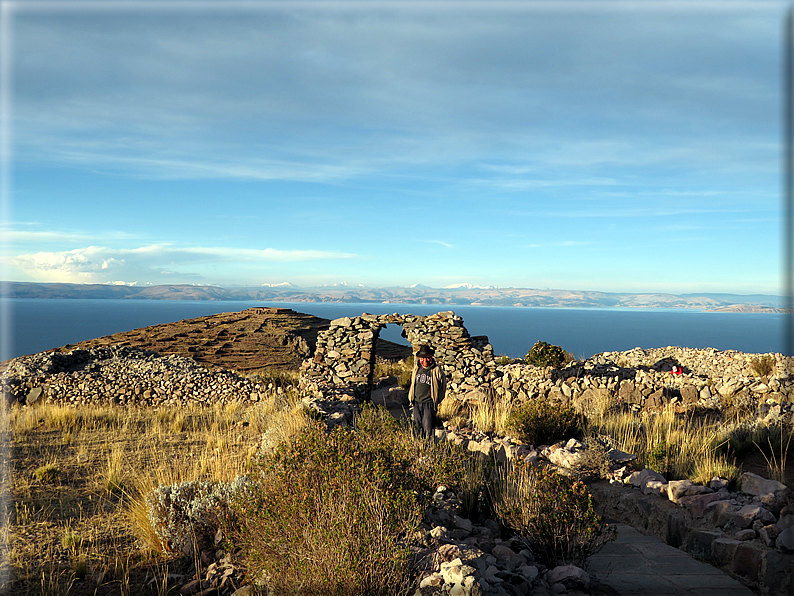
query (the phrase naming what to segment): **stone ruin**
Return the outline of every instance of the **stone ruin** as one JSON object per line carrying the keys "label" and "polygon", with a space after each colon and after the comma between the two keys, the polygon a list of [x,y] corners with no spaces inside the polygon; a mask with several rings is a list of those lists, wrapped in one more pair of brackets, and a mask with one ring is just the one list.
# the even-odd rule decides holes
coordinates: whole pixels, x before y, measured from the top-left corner
{"label": "stone ruin", "polygon": [[[460,401],[477,403],[495,398],[516,404],[536,398],[555,400],[584,412],[592,405],[618,401],[634,411],[665,409],[670,404],[683,408],[696,405],[708,409],[720,409],[724,402],[759,410],[759,415],[775,418],[794,416],[783,404],[794,398],[794,378],[791,374],[793,360],[780,354],[770,354],[770,374],[762,376],[752,370],[760,355],[718,350],[671,347],[644,350],[637,348],[624,352],[606,352],[581,362],[573,362],[560,369],[537,367],[518,361],[499,366],[495,362],[492,348],[486,336],[470,337],[461,317],[447,311],[427,316],[393,314],[346,317],[332,321],[328,330],[319,332],[314,357],[304,362],[301,371],[301,385],[322,399],[349,401],[368,399],[374,386],[375,346],[380,330],[389,324],[402,325],[403,334],[416,350],[421,343],[431,346],[447,375],[449,395]],[[683,375],[671,374],[672,364],[683,368]]]}
{"label": "stone ruin", "polygon": [[447,377],[447,393],[463,400],[480,398],[490,394],[496,372],[493,350],[486,336],[470,336],[463,324],[463,319],[450,310],[427,316],[406,314],[374,315],[365,313],[357,317],[345,317],[331,321],[329,329],[318,334],[314,358],[304,362],[301,372],[301,383],[307,389],[327,394],[352,392],[357,399],[368,399],[373,385],[375,366],[375,346],[381,330],[388,324],[401,324],[404,336],[416,350],[423,343],[435,349],[435,359],[443,368]]}

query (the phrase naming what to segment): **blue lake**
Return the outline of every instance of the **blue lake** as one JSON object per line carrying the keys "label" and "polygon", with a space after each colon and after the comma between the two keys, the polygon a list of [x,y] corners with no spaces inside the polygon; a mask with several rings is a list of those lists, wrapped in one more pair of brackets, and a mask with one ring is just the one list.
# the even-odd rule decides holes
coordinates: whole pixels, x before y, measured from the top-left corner
{"label": "blue lake", "polygon": [[[1,359],[34,353],[84,340],[142,327],[223,312],[234,312],[257,306],[277,306],[330,319],[364,313],[381,314],[393,313],[425,315],[450,310],[461,316],[470,335],[488,335],[496,355],[523,356],[535,342],[540,340],[561,346],[581,359],[599,352],[661,347],[672,345],[696,348],[732,349],[750,353],[783,352],[783,315],[763,313],[715,313],[689,309],[597,309],[529,308],[405,304],[284,303],[244,301],[187,301],[88,299],[5,299],[2,304],[10,310],[2,330],[5,341]],[[404,344],[398,325],[389,325],[380,336]]]}

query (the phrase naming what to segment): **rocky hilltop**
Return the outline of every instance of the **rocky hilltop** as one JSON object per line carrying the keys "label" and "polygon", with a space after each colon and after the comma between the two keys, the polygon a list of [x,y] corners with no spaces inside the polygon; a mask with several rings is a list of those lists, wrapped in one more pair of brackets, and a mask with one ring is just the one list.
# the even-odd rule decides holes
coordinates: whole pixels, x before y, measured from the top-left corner
{"label": "rocky hilltop", "polygon": [[[265,369],[282,370],[298,370],[302,362],[313,355],[319,332],[329,328],[329,320],[283,308],[257,307],[238,312],[223,313],[141,328],[67,345],[54,351],[63,352],[110,346],[130,347],[166,355],[174,355],[191,358],[197,363],[209,369],[224,368],[244,374]],[[403,358],[410,354],[410,348],[380,339],[375,353],[384,358]]]}

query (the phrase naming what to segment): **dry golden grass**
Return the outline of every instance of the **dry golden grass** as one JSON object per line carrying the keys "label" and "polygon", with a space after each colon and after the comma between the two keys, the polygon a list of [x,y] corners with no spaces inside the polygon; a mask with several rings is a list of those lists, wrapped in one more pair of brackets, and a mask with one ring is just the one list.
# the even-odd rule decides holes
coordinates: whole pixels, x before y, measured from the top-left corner
{"label": "dry golden grass", "polygon": [[[593,393],[593,398],[587,403],[578,403],[578,408],[587,415],[587,427],[584,434],[602,434],[610,436],[620,449],[638,455],[639,462],[667,474],[672,478],[689,478],[696,482],[708,483],[714,476],[720,476],[733,480],[738,478],[739,471],[735,464],[719,450],[723,426],[719,421],[694,418],[683,414],[677,414],[672,407],[655,414],[644,413],[639,415],[628,412],[618,413],[618,402],[614,392],[602,391]],[[507,400],[482,400],[465,410],[461,401],[445,400],[439,412],[440,417],[451,421],[467,418],[471,419],[475,428],[484,432],[505,433],[505,426],[513,407]]]}
{"label": "dry golden grass", "polygon": [[[302,409],[295,407],[296,395],[290,391],[277,396],[274,391],[272,399],[253,405],[234,404],[154,410],[111,407],[71,408],[48,404],[38,407],[12,409],[6,414],[9,430],[8,523],[3,525],[9,551],[4,570],[0,570],[0,594],[102,595],[107,594],[165,594],[165,575],[179,571],[184,562],[165,552],[149,524],[145,503],[146,494],[159,485],[198,479],[228,482],[243,473],[262,440],[262,433],[274,424],[284,436],[299,429],[304,417]],[[37,478],[34,471],[48,464],[59,470],[57,476]]]}
{"label": "dry golden grass", "polygon": [[494,432],[501,434],[507,433],[506,424],[512,410],[512,405],[506,400],[500,399],[498,400],[484,400],[472,406],[470,410],[471,418],[475,428],[487,433]]}
{"label": "dry golden grass", "polygon": [[718,421],[704,419],[700,420],[683,414],[677,414],[672,406],[659,413],[644,413],[637,415],[628,412],[594,417],[589,420],[589,430],[610,436],[621,450],[638,455],[639,462],[672,478],[688,478],[693,481],[707,484],[715,476],[720,476],[733,480],[738,477],[739,472],[736,466],[719,451],[722,424]]}

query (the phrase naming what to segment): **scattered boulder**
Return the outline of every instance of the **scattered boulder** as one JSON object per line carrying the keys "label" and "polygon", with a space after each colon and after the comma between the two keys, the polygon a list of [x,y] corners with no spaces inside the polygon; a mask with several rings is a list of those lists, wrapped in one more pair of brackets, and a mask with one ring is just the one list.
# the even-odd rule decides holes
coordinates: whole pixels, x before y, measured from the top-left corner
{"label": "scattered boulder", "polygon": [[546,581],[551,585],[554,592],[554,584],[562,584],[566,590],[588,590],[590,583],[590,578],[586,571],[578,567],[571,565],[564,565],[556,567],[548,572],[546,576]]}
{"label": "scattered boulder", "polygon": [[741,491],[747,494],[754,495],[761,495],[788,490],[785,485],[777,481],[764,478],[756,474],[749,472],[744,472],[741,478]]}

